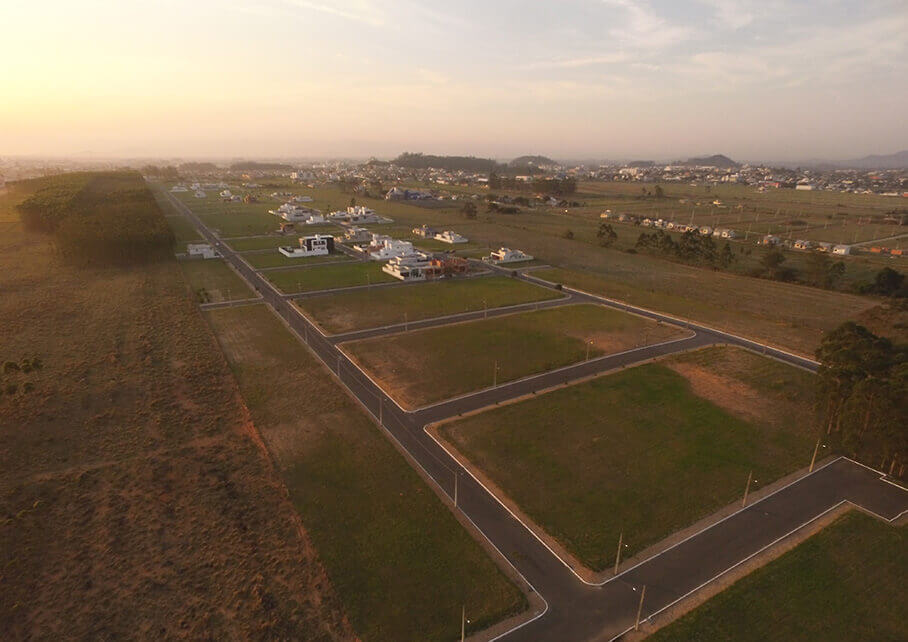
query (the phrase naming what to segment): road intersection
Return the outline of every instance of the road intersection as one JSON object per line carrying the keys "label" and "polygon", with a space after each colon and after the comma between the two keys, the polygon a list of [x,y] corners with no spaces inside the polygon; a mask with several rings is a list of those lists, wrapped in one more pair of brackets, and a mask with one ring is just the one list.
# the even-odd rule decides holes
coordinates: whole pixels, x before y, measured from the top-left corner
{"label": "road intersection", "polygon": [[[424,429],[428,424],[560,385],[683,350],[722,344],[746,348],[814,372],[818,365],[807,358],[705,326],[569,288],[560,288],[567,297],[530,306],[546,307],[587,301],[689,329],[688,337],[613,354],[514,381],[411,411],[402,408],[338,348],[338,342],[499,314],[516,310],[476,311],[454,316],[333,336],[324,335],[292,302],[297,296],[283,294],[217,236],[186,206],[168,194],[175,207],[185,215],[236,271],[309,347],[409,456],[410,460],[427,475],[513,568],[542,599],[546,607],[527,615],[521,624],[493,639],[520,640],[615,640],[633,627],[644,585],[643,619],[656,618],[662,611],[843,504],[853,504],[884,519],[896,520],[908,510],[908,492],[882,479],[882,474],[844,458],[837,459],[598,585],[584,580],[535,533]],[[551,289],[557,286],[529,274],[494,267],[493,270]]]}

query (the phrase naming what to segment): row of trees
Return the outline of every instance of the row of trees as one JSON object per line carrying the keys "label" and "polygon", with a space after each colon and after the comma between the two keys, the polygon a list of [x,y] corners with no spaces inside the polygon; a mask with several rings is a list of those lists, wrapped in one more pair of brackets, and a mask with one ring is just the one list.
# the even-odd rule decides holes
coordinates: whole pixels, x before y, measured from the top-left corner
{"label": "row of trees", "polygon": [[558,179],[554,178],[535,178],[530,181],[519,180],[515,177],[509,176],[503,176],[493,170],[489,175],[488,189],[505,189],[526,191],[536,193],[555,195],[564,195],[576,193],[577,181],[573,178]]}
{"label": "row of trees", "polygon": [[908,452],[908,344],[894,344],[890,339],[876,335],[866,328],[853,322],[846,322],[823,338],[816,355],[821,364],[818,373],[818,413],[822,428],[839,447],[851,456],[863,459],[893,474],[904,475]]}
{"label": "row of trees", "polygon": [[492,159],[469,156],[440,156],[417,153],[404,152],[391,162],[397,166],[418,169],[426,169],[433,168],[454,171],[489,172],[493,170],[500,165]]}
{"label": "row of trees", "polygon": [[720,250],[712,236],[702,235],[694,231],[683,233],[677,242],[670,234],[661,230],[657,230],[651,233],[641,233],[635,245],[635,250],[661,254],[691,264],[709,266],[719,268],[728,268],[736,259],[728,241]]}
{"label": "row of trees", "polygon": [[81,265],[125,265],[164,259],[172,254],[174,236],[153,195],[137,172],[96,172],[62,175],[50,179],[17,207],[26,229],[52,235],[58,252],[68,262]]}

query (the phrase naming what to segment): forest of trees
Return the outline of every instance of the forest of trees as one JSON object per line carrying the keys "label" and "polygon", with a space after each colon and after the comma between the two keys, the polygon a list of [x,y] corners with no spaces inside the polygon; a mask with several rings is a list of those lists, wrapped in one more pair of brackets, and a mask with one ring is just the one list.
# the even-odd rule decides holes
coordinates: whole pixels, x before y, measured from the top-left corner
{"label": "forest of trees", "polygon": [[405,152],[391,162],[397,166],[418,169],[424,169],[433,168],[454,171],[489,172],[500,166],[492,159],[469,156],[442,156]]}
{"label": "forest of trees", "polygon": [[494,171],[489,173],[489,189],[499,189],[518,190],[535,193],[555,195],[566,195],[575,193],[577,188],[576,179],[572,178],[559,179],[553,178],[535,178],[531,181],[519,180],[512,176],[504,176]]}
{"label": "forest of trees", "polygon": [[25,230],[53,235],[57,251],[68,262],[80,265],[127,265],[163,259],[172,255],[174,236],[156,201],[139,173],[132,171],[115,172],[81,172],[40,179],[36,190],[17,206]]}
{"label": "forest of trees", "polygon": [[816,355],[821,364],[818,373],[818,415],[824,432],[840,451],[903,478],[908,457],[908,344],[893,343],[890,339],[876,335],[866,328],[853,322],[847,322],[824,336]]}
{"label": "forest of trees", "polygon": [[668,256],[689,264],[708,266],[719,268],[728,268],[736,259],[728,241],[720,250],[711,236],[702,235],[695,231],[685,232],[676,242],[670,234],[660,230],[650,233],[641,233],[635,245],[635,249]]}
{"label": "forest of trees", "polygon": [[149,165],[143,166],[140,170],[143,175],[158,178],[162,180],[178,180],[181,178],[177,168],[169,165],[165,166]]}

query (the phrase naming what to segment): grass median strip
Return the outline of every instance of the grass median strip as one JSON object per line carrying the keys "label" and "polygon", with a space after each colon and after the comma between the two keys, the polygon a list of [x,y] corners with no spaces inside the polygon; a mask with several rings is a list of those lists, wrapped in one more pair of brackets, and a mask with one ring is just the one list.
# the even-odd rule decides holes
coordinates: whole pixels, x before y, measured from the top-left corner
{"label": "grass median strip", "polygon": [[728,348],[714,348],[680,355],[599,378],[441,426],[441,435],[453,444],[546,531],[591,569],[602,570],[613,564],[619,535],[623,532],[630,556],[735,500],[742,494],[750,471],[754,471],[755,489],[808,464],[816,438],[810,422],[811,374],[743,350]]}
{"label": "grass median strip", "polygon": [[491,319],[460,323],[402,334],[347,343],[343,347],[402,403],[412,408],[529,375],[543,372],[591,358],[632,348],[636,346],[686,336],[683,330],[597,305],[583,304],[509,315]]}
{"label": "grass median strip", "polygon": [[506,277],[490,277],[492,278],[454,279],[414,284],[410,286],[380,291],[355,291],[324,296],[300,301],[299,306],[327,332],[338,333],[448,315],[516,304],[560,298],[561,293]]}
{"label": "grass median strip", "polygon": [[851,511],[820,532],[782,556],[737,582],[688,614],[646,639],[656,642],[691,640],[733,640],[743,642],[769,640],[844,642],[854,640],[906,640],[905,615],[908,611],[908,593],[904,589],[904,579],[908,574],[908,534],[904,527],[891,526],[857,511]]}
{"label": "grass median strip", "polygon": [[255,422],[274,456],[294,502],[358,634],[365,640],[451,640],[459,634],[461,606],[465,606],[475,631],[525,608],[525,599],[355,403],[350,400],[315,359],[263,305],[207,312]]}

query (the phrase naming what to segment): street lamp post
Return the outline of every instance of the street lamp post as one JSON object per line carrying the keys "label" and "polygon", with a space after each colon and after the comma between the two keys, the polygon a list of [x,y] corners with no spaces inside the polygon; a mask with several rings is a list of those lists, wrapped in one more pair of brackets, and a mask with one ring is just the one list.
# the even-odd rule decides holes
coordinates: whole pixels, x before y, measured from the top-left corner
{"label": "street lamp post", "polygon": [[754,482],[758,481],[753,479],[753,471],[750,471],[742,502],[742,507],[746,505],[746,503],[750,488],[752,483],[756,483]]}

